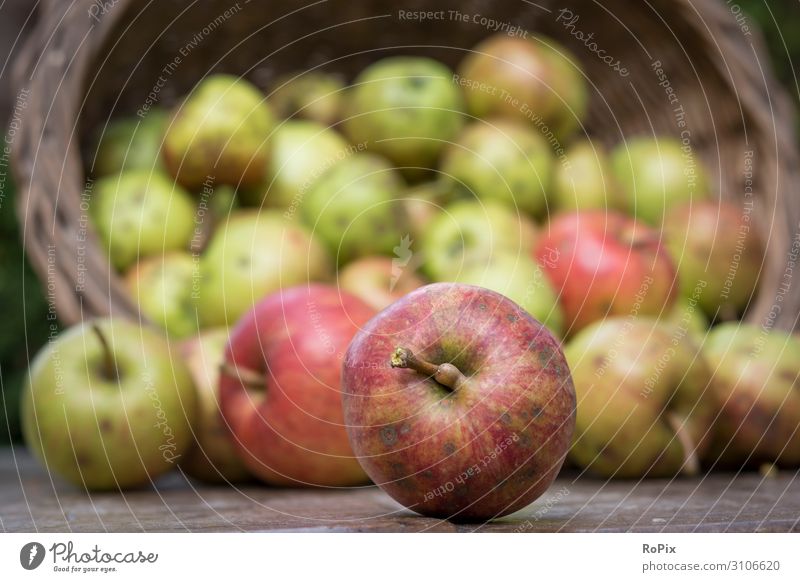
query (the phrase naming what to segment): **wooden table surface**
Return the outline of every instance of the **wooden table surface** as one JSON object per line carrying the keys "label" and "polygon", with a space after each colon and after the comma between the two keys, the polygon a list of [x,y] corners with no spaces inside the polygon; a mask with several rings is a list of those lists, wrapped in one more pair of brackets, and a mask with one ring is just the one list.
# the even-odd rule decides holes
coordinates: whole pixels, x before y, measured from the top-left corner
{"label": "wooden table surface", "polygon": [[113,531],[181,532],[188,531],[262,531],[471,532],[583,532],[606,531],[675,532],[698,531],[707,532],[800,531],[800,473],[783,472],[768,478],[755,473],[738,474],[713,474],[694,479],[607,482],[570,473],[561,476],[544,496],[523,511],[487,524],[458,524],[421,517],[398,505],[376,487],[342,490],[298,490],[278,489],[252,484],[235,487],[199,485],[176,472],[158,481],[156,488],[120,493],[87,494],[63,482],[50,478],[22,447],[0,449],[0,531],[78,532]]}

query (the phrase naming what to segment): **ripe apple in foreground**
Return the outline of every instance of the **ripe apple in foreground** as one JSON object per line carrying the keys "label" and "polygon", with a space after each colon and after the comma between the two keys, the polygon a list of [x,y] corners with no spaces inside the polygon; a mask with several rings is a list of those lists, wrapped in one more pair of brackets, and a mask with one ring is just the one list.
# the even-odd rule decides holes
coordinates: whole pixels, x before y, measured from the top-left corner
{"label": "ripe apple in foreground", "polygon": [[308,285],[282,290],[266,297],[241,319],[231,332],[220,379],[220,397],[223,416],[232,431],[239,456],[253,474],[270,484],[300,486],[351,486],[365,483],[367,479],[350,447],[344,424],[340,391],[341,359],[348,344],[360,326],[376,312],[359,299],[332,286]]}
{"label": "ripe apple in foreground", "polygon": [[196,394],[187,370],[181,361],[170,356],[170,348],[162,334],[118,319],[88,322],[65,331],[57,340],[48,344],[33,361],[22,399],[22,425],[26,444],[48,469],[75,484],[90,490],[122,489],[144,485],[172,468],[192,443],[192,426],[196,417]]}
{"label": "ripe apple in foreground", "polygon": [[215,328],[202,331],[199,335],[183,342],[180,347],[180,352],[194,383],[199,401],[198,414],[194,427],[195,443],[180,462],[181,468],[189,475],[205,482],[218,483],[241,481],[249,478],[249,473],[236,454],[229,429],[221,415],[219,401],[219,370],[224,360],[224,352],[228,339],[228,328]]}
{"label": "ripe apple in foreground", "polygon": [[399,256],[402,252],[402,244],[401,251],[396,258],[378,256],[362,258],[348,264],[339,273],[339,287],[349,292],[363,300],[377,311],[381,310],[410,292],[424,285],[424,281],[415,273],[410,250],[406,249],[407,255]]}
{"label": "ripe apple in foreground", "polygon": [[621,315],[657,315],[669,311],[677,294],[676,274],[674,265],[660,241],[658,231],[616,212],[593,211],[564,214],[553,218],[536,248],[535,255],[560,297],[565,317],[565,328],[568,335],[573,334],[593,322],[608,316]]}
{"label": "ripe apple in foreground", "polygon": [[490,290],[463,284],[446,283],[429,285],[412,292],[371,319],[355,337],[346,352],[343,371],[343,412],[352,447],[370,478],[398,502],[421,514],[455,520],[489,520],[521,509],[541,495],[556,477],[569,447],[575,422],[575,394],[570,374],[558,342],[548,330],[510,300]]}

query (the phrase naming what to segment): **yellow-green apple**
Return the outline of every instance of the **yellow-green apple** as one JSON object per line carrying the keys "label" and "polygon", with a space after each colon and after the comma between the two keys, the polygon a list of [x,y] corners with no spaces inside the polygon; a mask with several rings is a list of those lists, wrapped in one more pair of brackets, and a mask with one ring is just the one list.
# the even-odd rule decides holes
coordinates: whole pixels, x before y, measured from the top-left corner
{"label": "yellow-green apple", "polygon": [[163,175],[144,170],[139,170],[102,178],[93,185],[90,193],[93,198],[91,210],[94,225],[109,254],[111,262],[118,270],[124,271],[140,258],[162,254],[168,251],[188,249],[195,227],[195,206],[189,193]]}
{"label": "yellow-green apple", "polygon": [[190,189],[198,188],[212,176],[218,183],[225,183],[245,188],[253,187],[263,180],[269,158],[269,139],[274,127],[273,114],[260,90],[244,79],[229,75],[216,74],[204,78],[173,112],[165,134],[162,152],[167,168],[179,183]]}
{"label": "yellow-green apple", "polygon": [[22,424],[26,444],[50,471],[81,487],[91,490],[121,489],[145,485],[172,468],[192,443],[192,425],[196,417],[197,397],[187,370],[180,358],[174,357],[164,336],[153,330],[116,319],[90,321],[69,329],[44,347],[32,363],[22,399]]}
{"label": "yellow-green apple", "polygon": [[487,264],[495,254],[502,252],[515,255],[531,253],[538,235],[536,225],[527,216],[517,213],[496,201],[481,202],[474,200],[462,200],[451,204],[433,219],[420,242],[420,248],[423,254],[423,270],[431,280],[440,282],[453,281],[468,264],[473,267],[479,264]]}
{"label": "yellow-green apple", "polygon": [[269,96],[268,101],[272,108],[279,117],[286,119],[294,117],[311,120],[329,127],[340,119],[344,86],[343,81],[336,75],[315,71],[292,73],[279,78],[275,83],[273,92]]}
{"label": "yellow-green apple", "polygon": [[336,257],[340,265],[362,256],[377,255],[391,255],[394,248],[408,232],[407,217],[402,203],[403,181],[395,169],[382,157],[369,153],[358,153],[348,157],[327,170],[317,179],[302,201],[301,214],[305,223]]}
{"label": "yellow-green apple", "polygon": [[702,345],[708,332],[710,325],[708,318],[705,315],[699,305],[696,298],[681,297],[677,297],[671,310],[662,315],[660,319],[667,324],[672,324],[685,333],[688,333],[698,345]]}
{"label": "yellow-green apple", "polygon": [[456,520],[487,520],[519,510],[540,496],[555,479],[570,446],[575,420],[575,394],[569,370],[556,338],[522,308],[498,293],[471,285],[440,283],[419,288],[381,312],[361,329],[348,348],[343,365],[343,398],[344,416],[352,447],[370,478],[398,502],[421,514]]}
{"label": "yellow-green apple", "polygon": [[524,38],[496,34],[476,45],[458,68],[457,82],[464,88],[469,112],[477,117],[502,116],[542,124],[563,141],[580,125],[588,107],[588,89],[578,61],[564,48],[550,38],[530,36]]}
{"label": "yellow-green apple", "polygon": [[670,477],[679,474],[698,474],[701,458],[711,442],[713,424],[717,408],[712,386],[712,372],[705,360],[698,355],[699,347],[688,337],[677,333],[673,326],[661,324],[654,319],[618,317],[597,322],[584,329],[569,342],[565,350],[576,389],[578,410],[574,444],[571,450],[571,459],[591,473],[608,478]]}
{"label": "yellow-green apple", "polygon": [[338,278],[339,287],[361,299],[377,311],[381,310],[408,293],[425,284],[421,277],[416,274],[416,264],[410,249],[401,244],[398,248],[398,255],[393,258],[378,256],[361,258],[348,264],[339,271]]}
{"label": "yellow-green apple", "polygon": [[611,153],[612,171],[623,192],[628,213],[640,220],[657,227],[661,227],[666,213],[670,208],[688,202],[698,202],[710,197],[710,185],[707,173],[699,157],[690,148],[674,138],[662,137],[657,138],[637,137],[621,142]]}
{"label": "yellow-green apple", "polygon": [[734,319],[747,307],[756,289],[764,258],[764,249],[749,213],[743,208],[732,203],[716,201],[683,204],[668,210],[664,224],[662,237],[678,269],[682,295],[690,297],[700,288],[698,302],[705,313],[712,319],[722,318]]}
{"label": "yellow-green apple", "polygon": [[658,231],[616,212],[586,211],[559,215],[553,218],[538,242],[535,255],[559,296],[565,317],[566,334],[573,334],[593,322],[608,316],[645,315],[657,316],[670,311],[677,293],[677,285],[675,268],[660,240]]}
{"label": "yellow-green apple", "polygon": [[231,332],[221,376],[220,399],[223,416],[230,427],[239,456],[252,473],[268,483],[278,485],[343,487],[367,482],[366,476],[352,452],[344,425],[340,388],[341,362],[345,350],[356,331],[376,312],[361,300],[332,286],[320,285],[305,285],[282,290],[265,298],[238,322]]}
{"label": "yellow-green apple", "polygon": [[441,172],[454,182],[454,186],[483,201],[498,200],[513,210],[521,210],[531,215],[542,216],[548,211],[546,194],[550,187],[553,170],[553,155],[547,142],[540,132],[531,126],[521,124],[516,120],[494,118],[487,120],[479,120],[467,126],[454,142],[448,145],[442,156]]}
{"label": "yellow-green apple", "polygon": [[137,263],[125,276],[125,282],[133,299],[137,302],[141,313],[151,321],[165,328],[171,337],[184,338],[196,333],[198,328],[198,315],[192,292],[196,281],[199,277],[199,263],[189,252],[173,251],[160,256],[146,258]]}
{"label": "yellow-green apple", "polygon": [[200,281],[196,296],[201,326],[230,326],[264,296],[279,289],[311,281],[324,280],[331,276],[332,262],[324,248],[305,227],[285,219],[282,213],[276,210],[269,211],[245,210],[233,214],[216,229],[200,261]]}
{"label": "yellow-green apple", "polygon": [[230,430],[221,415],[219,400],[219,390],[220,368],[224,361],[224,353],[230,332],[225,328],[213,328],[203,331],[198,335],[183,342],[180,347],[180,356],[185,363],[193,381],[198,397],[198,414],[194,427],[194,444],[186,453],[180,463],[180,467],[191,476],[206,482],[216,483],[233,482],[246,480],[250,474],[236,453]]}
{"label": "yellow-green apple", "polygon": [[169,115],[161,108],[153,108],[144,118],[124,118],[112,121],[105,125],[98,140],[96,153],[91,166],[92,173],[97,177],[103,177],[125,171],[142,170],[159,173],[167,171],[161,157],[161,147]]}
{"label": "yellow-green apple", "polygon": [[709,334],[703,347],[704,353],[715,372],[715,387],[721,410],[716,424],[717,434],[707,460],[719,466],[737,468],[764,463],[776,463],[781,467],[796,468],[800,465],[800,367],[800,338],[779,330],[767,330],[751,324],[730,322],[714,327]]}
{"label": "yellow-green apple", "polygon": [[563,159],[559,160],[555,167],[552,188],[548,193],[551,210],[557,212],[613,209],[623,211],[627,208],[623,194],[611,172],[608,155],[602,145],[596,144],[588,140],[581,140],[570,145]]}
{"label": "yellow-green apple", "polygon": [[514,254],[500,252],[491,257],[488,262],[480,261],[476,264],[468,264],[458,274],[454,281],[488,288],[502,294],[518,304],[537,320],[543,323],[558,337],[563,336],[563,314],[556,294],[547,278],[538,264],[527,253]]}
{"label": "yellow-green apple", "polygon": [[366,142],[371,150],[384,155],[399,167],[428,168],[434,166],[443,147],[457,135],[464,122],[464,101],[459,88],[453,84],[453,72],[444,64],[426,57],[395,56],[382,59],[365,68],[357,77],[346,98],[343,128],[353,143]]}
{"label": "yellow-green apple", "polygon": [[290,207],[294,200],[300,200],[325,171],[349,155],[349,146],[343,137],[335,131],[315,122],[302,120],[283,122],[275,131],[271,139],[271,153],[265,178],[261,184],[247,193],[248,201],[257,205],[286,208]]}

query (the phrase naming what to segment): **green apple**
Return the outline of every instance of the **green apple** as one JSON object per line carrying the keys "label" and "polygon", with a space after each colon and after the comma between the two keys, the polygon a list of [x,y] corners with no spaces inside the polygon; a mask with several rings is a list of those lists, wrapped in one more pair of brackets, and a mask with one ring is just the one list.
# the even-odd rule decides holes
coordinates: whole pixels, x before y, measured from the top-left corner
{"label": "green apple", "polygon": [[636,137],[620,143],[611,153],[611,169],[623,192],[627,211],[633,216],[657,227],[661,227],[666,213],[670,208],[688,202],[698,202],[709,198],[711,194],[708,176],[698,155],[673,138],[663,137],[658,138]]}
{"label": "green apple", "polygon": [[343,264],[358,257],[373,255],[392,255],[394,249],[408,233],[408,222],[402,202],[404,184],[397,171],[381,157],[370,153],[350,155],[329,169],[316,181],[302,202],[301,213],[304,221],[336,257],[339,264]]}
{"label": "green apple", "polygon": [[567,149],[565,157],[555,165],[552,189],[549,193],[553,211],[612,210],[626,210],[625,199],[611,172],[609,158],[604,148],[587,140],[583,140],[574,143]]}
{"label": "green apple", "polygon": [[696,298],[678,297],[675,302],[674,306],[660,318],[662,322],[676,326],[680,333],[687,333],[698,346],[703,344],[710,326],[710,322],[703,312]]}
{"label": "green apple", "polygon": [[236,453],[232,436],[228,427],[220,412],[219,399],[219,385],[220,367],[224,361],[224,353],[229,334],[227,328],[214,328],[203,331],[197,336],[182,342],[180,352],[194,383],[198,398],[198,414],[194,427],[195,442],[181,461],[180,466],[186,473],[195,478],[209,483],[220,483],[241,481],[247,479],[249,473]]}
{"label": "green apple", "polygon": [[171,337],[184,338],[196,333],[198,328],[197,310],[193,300],[193,289],[199,279],[199,261],[189,253],[182,251],[173,251],[160,256],[148,257],[139,262],[125,275],[125,282],[133,299],[138,303],[141,313],[151,321],[165,328]]}
{"label": "green apple", "polygon": [[256,186],[264,177],[269,158],[269,139],[274,127],[274,117],[260,90],[244,79],[234,76],[217,74],[203,79],[174,111],[167,128],[162,151],[167,168],[177,181],[189,189],[198,188],[212,176],[216,181],[246,188]]}
{"label": "green apple", "polygon": [[160,173],[166,171],[161,155],[161,149],[169,114],[159,108],[153,108],[143,119],[131,117],[111,121],[104,129],[98,140],[96,155],[93,161],[92,172],[97,178],[132,170],[147,170]]}
{"label": "green apple", "polygon": [[358,259],[344,266],[338,273],[338,282],[340,289],[347,291],[359,298],[377,311],[381,310],[410,292],[426,283],[416,272],[410,249],[405,249],[409,251],[406,255],[401,251],[393,258],[377,256]]}
{"label": "green apple", "polygon": [[324,248],[306,228],[286,219],[280,211],[247,210],[233,213],[227,221],[220,224],[210,240],[200,262],[200,280],[196,298],[201,326],[231,326],[263,296],[285,287],[329,278],[331,274],[331,260]]}
{"label": "green apple", "polygon": [[249,201],[258,205],[286,208],[306,193],[325,171],[349,155],[349,144],[335,131],[315,122],[299,120],[285,122],[276,129],[272,138],[272,154],[269,161],[265,179],[251,194]]}
{"label": "green apple", "polygon": [[557,337],[563,337],[563,314],[559,305],[557,294],[539,266],[528,253],[515,254],[500,252],[491,257],[488,262],[482,261],[467,265],[455,278],[455,282],[480,286],[501,293],[516,303],[536,319],[545,324]]}
{"label": "green apple", "polygon": [[192,443],[192,428],[196,417],[197,397],[188,372],[180,358],[171,357],[170,346],[160,333],[119,319],[89,322],[73,327],[45,346],[32,363],[22,399],[23,434],[27,445],[49,471],[90,490],[121,489],[145,485],[172,468]]}
{"label": "green apple", "polygon": [[512,209],[518,209],[535,216],[544,216],[547,211],[547,200],[546,195],[551,183],[553,168],[553,155],[545,138],[533,127],[521,124],[517,121],[497,118],[485,121],[478,121],[466,127],[459,137],[444,152],[441,167],[442,173],[454,181],[455,185],[482,200],[497,200]]}
{"label": "green apple", "polygon": [[383,59],[369,66],[358,75],[346,98],[344,126],[345,132],[354,143],[366,142],[371,150],[384,155],[399,166],[414,168],[433,168],[444,145],[455,137],[464,123],[464,105],[462,93],[453,82],[453,72],[441,62],[422,57],[397,56]]}
{"label": "green apple", "polygon": [[108,252],[112,263],[118,270],[125,270],[140,258],[161,254],[168,251],[187,249],[195,229],[195,205],[190,195],[181,187],[162,175],[142,170],[102,178],[93,184],[90,194],[93,198],[91,209],[94,225]]}
{"label": "green apple", "polygon": [[325,73],[312,71],[303,73],[295,73],[283,76],[276,81],[273,91],[270,95],[268,101],[277,115],[285,119],[296,117],[311,120],[329,127],[340,119],[344,86],[343,81],[337,76]]}
{"label": "green apple", "polygon": [[473,200],[462,200],[447,206],[444,212],[434,218],[420,242],[420,248],[423,254],[423,270],[432,281],[455,281],[459,272],[469,264],[473,267],[477,264],[487,265],[498,252],[509,253],[515,256],[530,254],[537,237],[537,228],[530,219],[509,209],[500,202],[490,201],[483,203]]}

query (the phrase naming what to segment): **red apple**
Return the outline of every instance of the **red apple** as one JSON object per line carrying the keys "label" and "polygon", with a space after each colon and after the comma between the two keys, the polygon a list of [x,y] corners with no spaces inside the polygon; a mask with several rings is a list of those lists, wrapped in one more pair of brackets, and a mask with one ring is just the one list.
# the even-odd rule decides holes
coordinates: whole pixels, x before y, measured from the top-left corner
{"label": "red apple", "polygon": [[339,287],[362,299],[376,310],[380,310],[386,307],[409,292],[423,285],[423,281],[415,272],[415,265],[411,262],[412,256],[411,250],[401,241],[394,258],[376,256],[359,259],[348,264],[339,273]]}
{"label": "red apple", "polygon": [[676,270],[660,240],[659,233],[650,227],[616,212],[593,211],[564,214],[553,218],[535,250],[535,255],[559,294],[565,317],[567,333],[574,334],[591,323],[608,316],[658,315],[669,311],[677,293]]}
{"label": "red apple", "polygon": [[326,285],[308,285],[285,289],[266,297],[241,319],[231,332],[220,379],[221,411],[233,434],[239,455],[252,473],[266,482],[278,485],[350,486],[367,482],[366,476],[352,452],[344,425],[340,391],[341,359],[348,344],[360,326],[372,317],[375,311],[358,298]]}
{"label": "red apple", "polygon": [[555,479],[570,445],[575,421],[575,393],[568,367],[556,338],[518,305],[498,293],[471,285],[441,283],[424,286],[399,300],[373,318],[354,338],[345,356],[342,389],[345,420],[351,444],[369,477],[397,501],[423,515],[460,520],[486,520],[519,510],[540,496]]}

